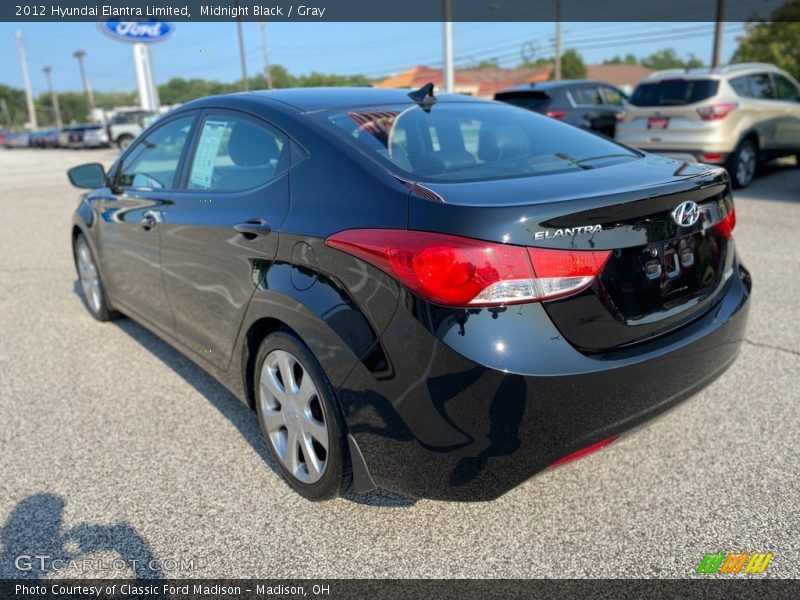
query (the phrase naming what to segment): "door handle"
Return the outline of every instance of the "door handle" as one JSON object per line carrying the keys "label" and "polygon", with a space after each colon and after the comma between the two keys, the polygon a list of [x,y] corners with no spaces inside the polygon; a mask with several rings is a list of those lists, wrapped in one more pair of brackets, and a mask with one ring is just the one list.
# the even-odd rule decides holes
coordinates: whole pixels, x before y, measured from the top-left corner
{"label": "door handle", "polygon": [[148,210],[143,213],[141,218],[140,223],[145,230],[149,230],[162,221],[162,215],[157,211],[152,210]]}
{"label": "door handle", "polygon": [[234,230],[250,240],[267,235],[271,233],[272,229],[269,223],[262,219],[251,219],[247,221],[233,226]]}

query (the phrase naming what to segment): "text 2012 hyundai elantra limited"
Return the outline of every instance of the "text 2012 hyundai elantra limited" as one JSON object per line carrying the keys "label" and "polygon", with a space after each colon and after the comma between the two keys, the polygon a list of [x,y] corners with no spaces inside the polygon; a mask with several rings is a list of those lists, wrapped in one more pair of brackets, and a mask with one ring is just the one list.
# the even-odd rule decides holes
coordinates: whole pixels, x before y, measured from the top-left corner
{"label": "text 2012 hyundai elantra limited", "polygon": [[101,322],[125,313],[170,342],[255,409],[270,449],[290,485],[309,499],[331,498],[351,487],[360,492],[379,487],[423,497],[466,500],[493,499],[542,470],[598,448],[709,383],[734,361],[744,333],[751,279],[736,257],[732,236],[735,220],[728,177],[722,169],[647,155],[554,120],[511,106],[459,96],[434,97],[429,86],[416,92],[369,89],[311,89],[237,94],[196,100],[162,118],[138,138],[105,174],[98,164],[71,169],[72,183],[90,189],[75,212],[72,235],[76,264],[89,311]]}

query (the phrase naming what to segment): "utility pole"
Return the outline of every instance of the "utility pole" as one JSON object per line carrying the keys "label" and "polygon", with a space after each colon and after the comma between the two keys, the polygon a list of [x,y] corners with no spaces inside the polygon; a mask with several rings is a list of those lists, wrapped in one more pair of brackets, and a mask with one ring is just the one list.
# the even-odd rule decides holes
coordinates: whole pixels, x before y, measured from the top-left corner
{"label": "utility pole", "polygon": [[[242,86],[244,91],[249,91],[249,84],[247,76],[246,59],[244,47],[243,32],[241,18],[237,16],[237,25],[238,41],[242,74]],[[236,0],[237,15],[242,11],[238,10],[240,6],[239,0]]]}
{"label": "utility pole", "polygon": [[269,50],[267,40],[266,26],[264,22],[260,23],[261,40],[264,62],[265,75],[268,89],[273,89],[273,84],[270,63]]}
{"label": "utility pole", "polygon": [[446,93],[454,93],[454,72],[453,55],[454,51],[453,46],[453,29],[452,0],[443,0],[443,13],[444,18],[443,25],[443,59],[444,64],[443,77],[443,86]]}
{"label": "utility pole", "polygon": [[87,53],[83,50],[78,50],[73,53],[73,55],[78,61],[83,85],[87,102],[88,116],[90,120],[95,107],[94,98],[90,82],[88,80],[84,66],[83,59]]}
{"label": "utility pole", "polygon": [[26,57],[24,47],[24,43],[22,31],[18,29],[15,33],[18,46],[19,56],[25,91],[30,128],[34,129],[38,128],[37,117],[32,92]]}
{"label": "utility pole", "polygon": [[561,0],[556,0],[555,29],[555,57],[554,76],[554,80],[560,81],[562,76],[561,51]]}
{"label": "utility pole", "polygon": [[725,0],[717,0],[716,21],[715,27],[714,42],[711,67],[714,69],[720,66],[720,60],[724,23],[724,18]]}
{"label": "utility pole", "polygon": [[58,97],[53,88],[51,77],[52,68],[48,66],[43,67],[43,71],[46,77],[49,93],[50,91],[52,106],[57,126],[60,130],[63,126]]}

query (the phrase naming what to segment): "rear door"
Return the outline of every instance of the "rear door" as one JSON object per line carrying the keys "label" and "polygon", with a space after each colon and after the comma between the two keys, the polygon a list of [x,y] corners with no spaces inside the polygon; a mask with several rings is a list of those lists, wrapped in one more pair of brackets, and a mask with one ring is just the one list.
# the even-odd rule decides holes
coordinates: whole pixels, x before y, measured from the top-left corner
{"label": "rear door", "polygon": [[572,88],[566,92],[571,101],[581,126],[613,138],[616,122],[616,111],[606,106],[600,86],[592,85]]}
{"label": "rear door", "polygon": [[276,254],[278,245],[278,231],[289,209],[289,142],[285,135],[258,118],[238,111],[208,109],[201,116],[195,141],[182,176],[182,189],[165,210],[162,232],[162,269],[165,285],[175,313],[175,326],[178,339],[189,348],[221,369],[226,369],[250,297]]}
{"label": "rear door", "polygon": [[173,334],[172,314],[161,277],[160,262],[160,236],[164,212],[171,203],[177,184],[181,161],[186,151],[197,113],[185,113],[166,121],[141,139],[126,152],[113,175],[114,185],[99,205],[103,274],[112,289],[112,295],[116,301],[166,332]]}
{"label": "rear door", "polygon": [[796,84],[780,74],[773,75],[778,103],[782,109],[783,115],[778,125],[777,137],[779,146],[788,151],[800,151],[800,90]]}

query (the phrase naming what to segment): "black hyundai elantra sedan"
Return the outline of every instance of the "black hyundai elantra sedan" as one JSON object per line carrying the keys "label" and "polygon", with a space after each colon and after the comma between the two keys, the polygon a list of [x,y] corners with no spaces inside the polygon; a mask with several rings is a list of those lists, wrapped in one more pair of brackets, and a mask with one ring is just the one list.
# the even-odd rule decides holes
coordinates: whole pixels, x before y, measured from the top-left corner
{"label": "black hyundai elantra sedan", "polygon": [[72,225],[73,252],[87,308],[101,322],[126,314],[157,334],[199,364],[256,411],[270,451],[290,486],[313,500],[379,488],[435,499],[482,500],[495,498],[537,473],[605,446],[623,432],[670,407],[711,382],[734,361],[744,333],[751,283],[733,248],[734,207],[725,170],[649,155],[540,115],[504,104],[453,95],[436,97],[430,85],[419,90],[309,89],[235,94],[192,101],[160,119],[127,148],[107,173],[96,163],[69,171],[73,185],[91,189],[80,201]]}

